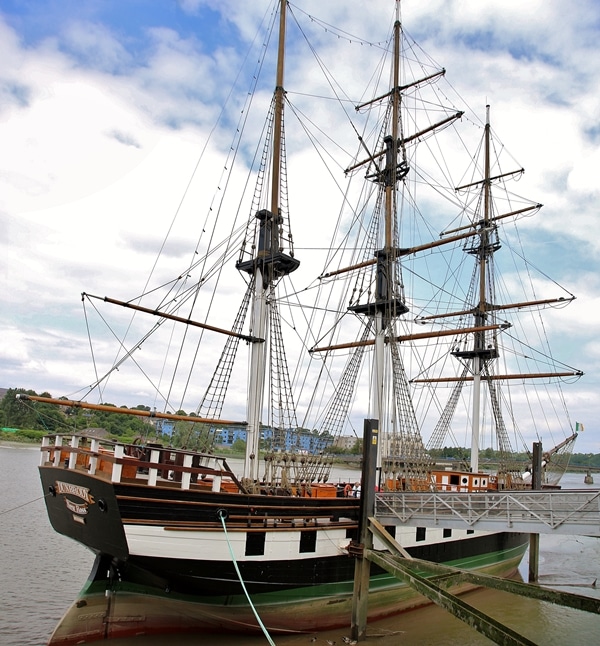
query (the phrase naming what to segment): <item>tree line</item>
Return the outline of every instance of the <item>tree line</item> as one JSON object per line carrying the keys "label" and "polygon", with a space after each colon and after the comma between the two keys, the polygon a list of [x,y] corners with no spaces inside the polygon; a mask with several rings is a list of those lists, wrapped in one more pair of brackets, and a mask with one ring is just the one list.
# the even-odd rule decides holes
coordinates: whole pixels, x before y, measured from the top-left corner
{"label": "tree line", "polygon": [[[145,435],[154,428],[145,418],[127,415],[115,415],[109,412],[89,410],[85,409],[17,399],[17,394],[38,395],[34,390],[28,390],[21,388],[9,388],[0,403],[0,426],[4,428],[25,429],[55,433],[77,431],[89,428],[102,428],[116,436],[122,436]],[[151,411],[150,406],[138,405],[134,409]],[[43,392],[38,396],[47,397],[53,397],[47,392]],[[104,405],[118,407],[109,402]],[[178,410],[179,414],[186,414]],[[128,408],[124,406],[119,408]]]}
{"label": "tree line", "polygon": [[[84,430],[88,428],[103,428],[114,437],[132,438],[137,436],[146,438],[158,435],[157,431],[148,418],[129,415],[116,415],[106,411],[98,411],[17,399],[16,394],[39,395],[35,391],[21,388],[9,388],[0,402],[0,428],[20,429],[25,433],[29,431],[37,431],[49,433],[65,433]],[[176,446],[185,445],[189,448],[203,449],[208,439],[208,431],[196,425],[195,431],[190,434],[190,423],[176,421],[170,442]],[[445,447],[430,451],[431,457],[438,459],[468,460],[470,456],[470,449],[459,447]],[[600,468],[600,454],[584,453],[574,453],[570,460],[570,466]],[[362,451],[362,440],[358,439],[352,449],[342,449],[331,445],[328,449],[329,453],[361,455]],[[493,461],[499,459],[500,453],[490,448],[481,450],[480,459]],[[175,414],[190,417],[190,422],[194,421],[195,412],[188,413],[179,409]],[[132,409],[150,411],[150,406],[139,404]],[[525,452],[514,457],[525,461],[530,458]],[[104,405],[127,409],[128,407],[105,403]],[[47,391],[39,394],[44,397],[53,397]],[[29,439],[36,439],[41,433],[35,433]],[[243,441],[239,441],[238,449],[242,448]]]}

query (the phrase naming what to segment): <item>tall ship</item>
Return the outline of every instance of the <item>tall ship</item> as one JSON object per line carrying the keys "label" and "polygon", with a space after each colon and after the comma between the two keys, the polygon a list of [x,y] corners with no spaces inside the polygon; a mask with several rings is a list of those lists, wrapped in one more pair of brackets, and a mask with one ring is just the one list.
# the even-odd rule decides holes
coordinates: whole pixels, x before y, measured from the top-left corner
{"label": "tall ship", "polygon": [[[190,257],[169,280],[159,264],[142,292],[111,297],[83,294],[84,306],[105,320],[114,312],[125,331],[116,340],[115,361],[105,370],[95,350],[97,380],[84,398],[22,397],[26,406],[52,402],[72,412],[97,410],[145,418],[151,431],[130,444],[68,430],[44,439],[39,470],[52,528],[88,547],[96,556],[88,581],[51,636],[50,644],[75,644],[133,635],[203,631],[291,633],[323,630],[350,625],[355,564],[351,547],[358,538],[360,510],[359,482],[339,482],[334,474],[334,449],[344,437],[361,441],[363,419],[378,420],[380,439],[376,483],[379,491],[483,491],[531,487],[529,472],[515,456],[527,452],[532,439],[544,438],[544,485],[557,487],[577,434],[566,409],[562,386],[582,374],[552,356],[543,318],[549,309],[564,307],[574,298],[528,261],[522,243],[531,238],[532,218],[542,206],[510,191],[524,171],[509,158],[505,167],[487,106],[476,116],[462,106],[445,74],[403,30],[399,2],[390,2],[390,39],[370,44],[278,0],[265,15],[268,26],[250,90],[238,104],[233,138],[218,161],[223,170],[196,232],[189,231]],[[414,557],[504,576],[514,574],[528,545],[529,536],[518,533],[388,527],[398,543]],[[413,589],[372,564],[368,608],[369,622],[427,603]],[[343,89],[336,76],[348,72],[349,61],[322,57],[310,40],[314,33],[378,52],[375,68],[351,74],[357,87]],[[147,380],[159,403],[146,411],[105,405],[105,390],[119,380]],[[286,38],[292,39],[295,54],[304,42],[323,76],[311,78],[310,91],[286,86]],[[263,92],[260,70],[275,72],[275,87],[262,130],[252,111]],[[237,462],[218,450],[233,436],[243,441],[245,457]],[[450,464],[439,462],[453,443],[469,447]],[[192,415],[183,413],[184,401],[200,401]],[[276,41],[276,64],[266,59]],[[245,140],[260,135],[252,149]]]}

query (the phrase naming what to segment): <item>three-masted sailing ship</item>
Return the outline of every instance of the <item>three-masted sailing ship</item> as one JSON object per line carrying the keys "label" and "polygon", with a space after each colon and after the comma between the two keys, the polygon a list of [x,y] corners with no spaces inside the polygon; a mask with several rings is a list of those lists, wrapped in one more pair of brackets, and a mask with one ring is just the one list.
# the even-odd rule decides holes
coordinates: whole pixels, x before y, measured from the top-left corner
{"label": "three-masted sailing ship", "polygon": [[[252,632],[264,625],[272,634],[349,626],[354,573],[350,544],[357,539],[360,500],[332,480],[329,449],[338,437],[354,432],[365,417],[378,420],[382,438],[377,483],[383,491],[426,490],[478,491],[529,486],[526,474],[512,459],[511,433],[534,431],[505,412],[507,382],[549,384],[581,374],[548,358],[546,371],[514,370],[534,353],[507,349],[514,338],[510,316],[567,304],[571,294],[501,301],[495,267],[500,248],[520,241],[502,228],[535,213],[541,206],[507,198],[508,209],[497,206],[496,196],[516,174],[496,167],[489,113],[483,127],[434,92],[446,73],[429,62],[415,64],[417,49],[403,31],[397,1],[391,39],[381,49],[392,61],[372,78],[387,76],[387,89],[375,88],[372,101],[360,103],[347,123],[357,135],[358,155],[344,167],[348,185],[338,219],[320,212],[318,229],[305,233],[315,279],[299,289],[290,284],[302,271],[291,231],[284,115],[291,109],[312,139],[314,123],[293,105],[284,82],[285,40],[291,9],[285,0],[276,0],[272,23],[279,33],[275,86],[257,164],[249,217],[243,226],[233,225],[226,243],[209,246],[172,282],[125,301],[103,298],[152,321],[140,339],[119,342],[124,353],[115,364],[120,368],[168,324],[183,329],[187,341],[194,330],[210,350],[192,349],[195,358],[205,363],[219,338],[224,340],[220,358],[193,419],[167,412],[177,408],[166,395],[164,412],[121,409],[117,412],[193,424],[205,445],[196,452],[147,438],[130,445],[72,433],[44,439],[40,471],[49,517],[55,530],[89,547],[97,556],[88,582],[51,637],[51,644],[68,644],[136,634],[202,630]],[[396,539],[412,556],[503,575],[514,573],[529,542],[518,533],[428,529],[426,534],[405,527],[394,532]],[[443,183],[435,172],[448,170],[441,148],[466,123],[482,132],[482,160],[463,183]],[[425,603],[412,589],[372,565],[368,610],[370,621]],[[458,434],[455,418],[469,423],[473,437],[468,467],[441,468],[435,461],[449,438]],[[238,470],[219,454],[217,441],[234,428],[246,439],[245,460]],[[245,288],[237,314],[231,310],[231,281],[222,294],[214,285],[229,263]],[[498,470],[480,469],[478,443],[485,430],[494,431]],[[248,401],[244,416],[227,415],[227,389],[243,374],[248,383],[236,402]],[[545,459],[558,472],[575,437],[574,433]],[[283,342],[285,328],[291,329],[300,360],[292,365]],[[78,400],[59,399],[62,406],[116,409]],[[327,248],[321,265],[312,260],[318,248]],[[194,312],[217,313],[218,325]],[[433,235],[436,226],[450,222],[441,236]],[[248,370],[239,367],[245,349],[248,353]],[[211,373],[202,362],[197,380]],[[429,426],[431,440],[427,446],[421,432]],[[204,289],[218,305],[200,299]],[[234,319],[230,328],[222,323],[224,313]],[[226,214],[217,212],[213,221],[221,225]],[[319,442],[302,443],[307,434]],[[502,296],[515,296],[512,285]],[[433,171],[420,166],[433,161]],[[332,243],[324,243],[330,227]]]}

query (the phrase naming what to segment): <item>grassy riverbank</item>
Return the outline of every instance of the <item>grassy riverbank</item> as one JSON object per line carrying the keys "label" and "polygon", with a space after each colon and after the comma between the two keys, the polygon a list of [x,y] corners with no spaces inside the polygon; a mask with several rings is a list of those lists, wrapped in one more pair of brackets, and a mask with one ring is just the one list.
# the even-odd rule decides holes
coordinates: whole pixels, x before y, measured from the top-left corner
{"label": "grassy riverbank", "polygon": [[41,440],[46,433],[45,431],[18,429],[11,429],[10,431],[0,430],[0,442],[6,443],[23,444],[41,444]]}

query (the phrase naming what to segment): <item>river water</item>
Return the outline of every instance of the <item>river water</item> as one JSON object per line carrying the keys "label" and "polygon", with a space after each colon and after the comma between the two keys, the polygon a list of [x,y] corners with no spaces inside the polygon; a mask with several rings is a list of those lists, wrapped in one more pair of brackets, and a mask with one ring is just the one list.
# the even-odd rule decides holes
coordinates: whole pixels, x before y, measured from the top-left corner
{"label": "river water", "polygon": [[[0,646],[42,646],[85,582],[93,561],[91,552],[52,530],[47,518],[37,471],[39,452],[38,447],[17,447],[0,444]],[[600,644],[600,616],[490,590],[479,590],[463,596],[464,600],[509,626],[535,643],[547,646],[595,646]],[[491,642],[438,607],[432,606],[368,625],[366,646],[484,646]],[[564,591],[600,598],[600,539],[578,536],[540,535],[540,582]],[[261,646],[268,643],[265,636],[248,637],[200,634],[186,637],[147,637],[109,641],[110,646],[247,646]],[[344,637],[350,634],[350,628],[315,635],[271,636],[277,646],[324,645],[329,641],[341,646]],[[566,474],[562,483],[565,488],[584,488],[583,474]],[[521,567],[523,578],[527,576],[527,554]],[[596,474],[596,484],[590,486],[597,489],[600,484],[600,475]]]}

